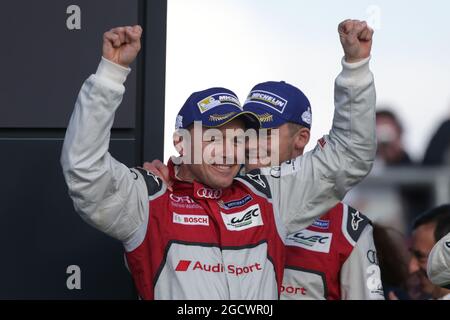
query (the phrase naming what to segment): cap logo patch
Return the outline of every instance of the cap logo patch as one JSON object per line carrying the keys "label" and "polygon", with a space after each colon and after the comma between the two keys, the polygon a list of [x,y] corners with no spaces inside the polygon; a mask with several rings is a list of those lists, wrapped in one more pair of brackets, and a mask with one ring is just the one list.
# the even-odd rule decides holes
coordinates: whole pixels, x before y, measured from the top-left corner
{"label": "cap logo patch", "polygon": [[177,115],[176,120],[175,129],[177,130],[183,127],[183,116],[179,115]]}
{"label": "cap logo patch", "polygon": [[261,90],[255,90],[250,92],[249,96],[247,98],[246,103],[250,102],[257,103],[261,104],[265,106],[273,109],[282,114],[288,102],[287,100],[273,93]]}
{"label": "cap logo patch", "polygon": [[303,122],[304,122],[309,125],[311,125],[312,121],[312,116],[311,109],[309,106],[308,109],[304,112],[303,113],[301,117]]}
{"label": "cap logo patch", "polygon": [[230,94],[226,93],[219,93],[212,95],[205,98],[197,103],[199,109],[202,114],[214,108],[223,104],[231,104],[241,109],[241,107],[238,98]]}
{"label": "cap logo patch", "polygon": [[262,123],[272,122],[273,120],[273,115],[272,115],[268,113],[263,113],[265,114],[258,115],[259,121]]}
{"label": "cap logo patch", "polygon": [[237,113],[238,112],[229,112],[231,113],[221,114],[223,115],[217,114],[213,114],[209,116],[209,121],[215,122],[216,121],[222,121],[231,117]]}

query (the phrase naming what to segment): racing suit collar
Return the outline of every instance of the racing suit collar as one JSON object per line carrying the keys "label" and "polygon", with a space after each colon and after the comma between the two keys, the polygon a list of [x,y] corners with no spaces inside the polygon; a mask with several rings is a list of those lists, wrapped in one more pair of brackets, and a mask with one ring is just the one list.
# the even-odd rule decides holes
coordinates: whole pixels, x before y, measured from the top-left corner
{"label": "racing suit collar", "polygon": [[214,189],[199,182],[195,180],[192,182],[183,181],[178,178],[176,173],[177,171],[177,166],[169,159],[167,166],[168,166],[170,178],[175,182],[173,186],[174,190],[187,189],[192,189],[192,197],[198,199],[205,199],[216,200],[220,199],[226,190],[227,189]]}

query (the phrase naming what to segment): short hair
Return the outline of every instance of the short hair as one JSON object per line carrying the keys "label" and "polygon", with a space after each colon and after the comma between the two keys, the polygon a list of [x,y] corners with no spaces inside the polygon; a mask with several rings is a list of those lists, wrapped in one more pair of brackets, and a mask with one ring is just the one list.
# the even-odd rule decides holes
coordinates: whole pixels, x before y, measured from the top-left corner
{"label": "short hair", "polygon": [[450,214],[448,214],[442,216],[438,219],[434,233],[435,241],[437,242],[448,234],[450,233]]}
{"label": "short hair", "polygon": [[450,232],[450,204],[445,204],[429,210],[417,217],[414,221],[413,225],[412,230],[416,230],[420,226],[431,223],[434,223],[436,226],[434,233],[434,237],[436,242],[438,241],[448,233]]}
{"label": "short hair", "polygon": [[299,124],[291,122],[288,122],[288,127],[290,135],[293,136],[301,129],[306,127],[303,126]]}

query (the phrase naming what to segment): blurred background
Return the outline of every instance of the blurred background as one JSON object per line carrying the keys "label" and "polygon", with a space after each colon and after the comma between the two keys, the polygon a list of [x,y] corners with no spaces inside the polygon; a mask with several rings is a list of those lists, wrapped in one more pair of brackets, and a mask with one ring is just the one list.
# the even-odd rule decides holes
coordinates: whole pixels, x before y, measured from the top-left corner
{"label": "blurred background", "polygon": [[450,8],[450,3],[440,0],[424,1],[350,0],[340,2],[321,0],[312,2],[293,0],[188,0],[169,0],[168,6],[165,129],[164,160],[176,153],[171,142],[176,114],[190,93],[212,86],[224,86],[236,92],[243,104],[249,91],[255,84],[266,81],[285,81],[297,86],[307,95],[312,104],[313,120],[310,143],[306,149],[313,149],[316,141],[330,130],[333,114],[334,79],[341,70],[342,50],[337,32],[338,23],[348,18],[366,20],[375,30],[371,67],[375,76],[378,103],[377,130],[379,141],[378,158],[371,175],[361,186],[349,194],[345,200],[375,220],[406,233],[411,220],[430,206],[450,202],[450,176],[447,170],[450,163],[450,123],[445,121],[450,119],[450,41],[450,28],[445,20]]}
{"label": "blurred background", "polygon": [[[131,278],[124,264],[122,245],[85,224],[75,212],[62,176],[59,158],[66,127],[82,82],[95,71],[101,56],[102,34],[111,27],[140,23],[144,28],[143,49],[126,83],[127,90],[111,133],[110,152],[129,167],[157,158],[167,160],[175,151],[171,143],[176,113],[191,93],[212,86],[228,87],[237,93],[243,103],[250,88],[257,83],[270,80],[284,80],[302,89],[311,101],[313,114],[311,149],[317,140],[330,129],[333,115],[333,87],[335,78],[341,70],[340,62],[343,55],[337,33],[337,24],[347,18],[364,19],[376,30],[371,67],[376,79],[378,102],[377,131],[379,146],[377,160],[370,176],[347,196],[346,201],[367,215],[380,227],[385,255],[399,257],[392,265],[400,266],[385,272],[385,281],[391,276],[391,286],[404,289],[412,280],[406,275],[420,272],[423,277],[423,267],[412,268],[414,235],[412,221],[424,211],[450,201],[450,120],[450,28],[447,23],[450,3],[440,0],[420,1],[348,0],[344,2],[292,0],[54,0],[26,1],[3,1],[0,5],[0,29],[5,30],[0,55],[3,62],[0,84],[0,243],[3,261],[0,265],[0,299],[136,299]],[[419,298],[430,297],[430,290],[422,294],[404,296]]]}

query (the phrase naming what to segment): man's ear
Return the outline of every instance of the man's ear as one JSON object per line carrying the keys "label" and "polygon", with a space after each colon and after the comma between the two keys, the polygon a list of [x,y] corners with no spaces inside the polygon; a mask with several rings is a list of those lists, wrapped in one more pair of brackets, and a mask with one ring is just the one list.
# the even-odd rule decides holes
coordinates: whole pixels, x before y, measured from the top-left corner
{"label": "man's ear", "polygon": [[183,156],[184,151],[183,148],[183,137],[178,132],[174,132],[173,137],[173,144],[176,150],[179,154],[181,156]]}
{"label": "man's ear", "polygon": [[310,138],[310,129],[303,127],[299,129],[295,135],[294,140],[294,145],[297,150],[301,150],[302,151],[309,142]]}

